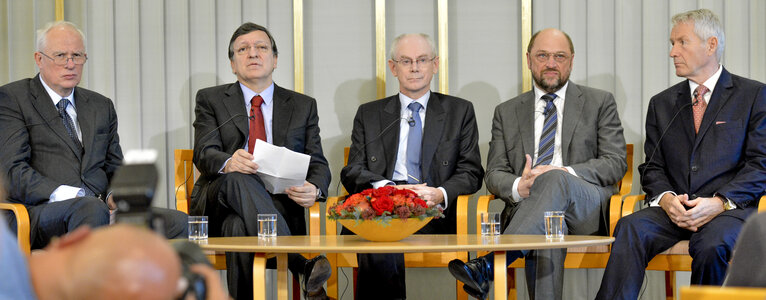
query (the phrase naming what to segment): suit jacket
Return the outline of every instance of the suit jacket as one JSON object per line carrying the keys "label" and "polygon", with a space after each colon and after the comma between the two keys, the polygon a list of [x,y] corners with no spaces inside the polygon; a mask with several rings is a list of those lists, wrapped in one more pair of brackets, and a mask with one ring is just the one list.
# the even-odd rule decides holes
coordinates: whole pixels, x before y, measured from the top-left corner
{"label": "suit jacket", "polygon": [[[652,97],[648,109],[646,123],[646,141],[644,147],[647,162],[640,166],[642,186],[647,195],[647,199],[652,199],[666,191],[672,191],[678,194],[688,194],[691,198],[712,196],[717,193],[731,200],[740,208],[755,207],[766,186],[766,108],[766,92],[764,84],[731,74],[724,68],[715,87],[703,117],[699,132],[695,134],[691,104],[691,91],[687,80],[673,86]],[[667,130],[664,137],[659,141],[663,130]],[[677,112],[677,119],[672,121]]]}
{"label": "suit jacket", "polygon": [[113,174],[123,160],[117,130],[117,116],[111,100],[95,92],[77,86],[74,91],[75,103],[79,125],[82,133],[83,154],[78,153],[64,126],[57,109],[44,88],[38,75],[33,78],[23,79],[0,87],[0,144],[0,160],[10,185],[8,189],[10,201],[24,204],[29,206],[47,202],[52,192],[61,185],[68,185],[76,187],[86,186],[99,196],[105,194]]}
{"label": "suit jacket", "polygon": [[[455,233],[456,201],[458,195],[475,193],[480,188],[483,171],[478,144],[478,133],[473,106],[470,102],[459,98],[432,92],[427,103],[421,154],[421,170],[428,187],[442,187],[447,191],[448,205],[445,214],[446,218],[431,221],[421,232],[446,233]],[[386,98],[361,105],[355,116],[348,164],[341,171],[341,181],[349,193],[357,193],[372,187],[371,183],[380,180],[392,180],[399,143],[399,126],[401,105],[398,94]]]}
{"label": "suit jacket", "polygon": [[[239,82],[198,90],[195,111],[196,118],[194,122],[195,134],[193,161],[201,175],[195,185],[192,197],[191,212],[200,215],[210,215],[218,205],[217,199],[206,199],[208,183],[219,176],[219,171],[225,162],[236,150],[244,148],[248,135],[248,117],[242,92]],[[273,99],[272,137],[274,145],[286,147],[291,150],[311,156],[306,180],[319,188],[323,195],[327,195],[331,176],[328,163],[323,154],[319,132],[317,106],[315,99],[299,93],[285,89],[275,85]],[[299,218],[305,224],[303,208],[296,204],[289,213],[290,218]],[[272,196],[287,199],[286,195],[280,194]]]}
{"label": "suit jacket", "polygon": [[[614,98],[609,92],[575,84],[570,81],[565,96],[561,132],[561,147],[563,164],[572,168],[579,177],[596,186],[609,188],[620,180],[627,170],[626,155],[626,146],[621,125]],[[494,114],[487,169],[486,180],[488,191],[507,202],[502,214],[503,229],[509,223],[515,206],[512,196],[513,182],[522,175],[525,164],[525,153],[533,156],[535,151],[534,122],[535,98],[534,91],[529,91],[497,106]],[[608,206],[602,203],[602,216],[606,217]]]}

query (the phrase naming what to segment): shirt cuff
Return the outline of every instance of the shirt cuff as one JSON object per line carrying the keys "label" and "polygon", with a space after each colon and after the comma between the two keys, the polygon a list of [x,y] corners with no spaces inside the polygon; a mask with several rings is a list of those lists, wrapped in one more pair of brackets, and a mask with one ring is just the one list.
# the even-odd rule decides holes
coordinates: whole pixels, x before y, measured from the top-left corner
{"label": "shirt cuff", "polygon": [[440,204],[444,211],[445,210],[446,210],[448,206],[448,199],[446,190],[442,187],[438,187],[438,189],[442,192],[443,198],[443,202]]}
{"label": "shirt cuff", "polygon": [[229,159],[227,159],[219,170],[218,173],[220,174],[224,174],[224,170],[226,166],[231,159],[230,157]]}
{"label": "shirt cuff", "polygon": [[371,183],[374,189],[375,187],[376,189],[387,185],[394,185],[396,184],[392,181],[388,180],[379,180],[381,181],[376,181]]}
{"label": "shirt cuff", "polygon": [[650,201],[649,206],[650,207],[660,207],[659,203],[662,198],[665,194],[670,193],[674,196],[677,196],[677,194],[671,191],[667,191],[662,193],[661,194]]}
{"label": "shirt cuff", "polygon": [[61,185],[53,191],[49,198],[49,203],[67,200],[75,198],[80,196],[84,196],[84,191],[80,188],[75,187],[66,185]]}
{"label": "shirt cuff", "polygon": [[512,188],[512,199],[514,202],[518,202],[522,200],[523,200],[520,195],[518,191],[518,187],[520,180],[521,177],[517,177],[514,181]]}
{"label": "shirt cuff", "polygon": [[568,172],[569,173],[574,176],[579,177],[574,170],[574,169],[568,166],[566,167],[564,167]]}

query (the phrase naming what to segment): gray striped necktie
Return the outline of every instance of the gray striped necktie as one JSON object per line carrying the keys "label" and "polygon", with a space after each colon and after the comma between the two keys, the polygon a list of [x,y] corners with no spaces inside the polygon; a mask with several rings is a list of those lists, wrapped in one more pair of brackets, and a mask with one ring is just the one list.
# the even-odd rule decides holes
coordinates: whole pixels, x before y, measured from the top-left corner
{"label": "gray striped necktie", "polygon": [[83,147],[77,135],[75,130],[74,123],[70,115],[66,112],[66,108],[69,104],[69,100],[63,97],[57,104],[58,111],[69,136],[72,140],[74,144],[79,151],[79,155],[83,153]]}
{"label": "gray striped necktie", "polygon": [[542,96],[542,99],[546,101],[545,109],[543,113],[545,116],[543,128],[538,149],[538,158],[535,165],[546,165],[551,163],[553,157],[555,141],[555,137],[557,128],[557,109],[553,102],[556,97],[556,94],[550,93]]}

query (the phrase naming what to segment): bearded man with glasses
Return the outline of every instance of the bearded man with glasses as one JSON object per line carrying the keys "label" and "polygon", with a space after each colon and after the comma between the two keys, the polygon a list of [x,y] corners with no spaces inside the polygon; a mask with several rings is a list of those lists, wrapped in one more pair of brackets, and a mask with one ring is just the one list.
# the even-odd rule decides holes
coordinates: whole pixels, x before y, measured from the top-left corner
{"label": "bearded man with glasses", "polygon": [[[569,82],[574,56],[574,47],[568,35],[558,29],[546,29],[533,34],[527,50],[527,62],[534,81],[534,89],[497,106],[494,115],[485,181],[490,192],[505,202],[501,225],[505,234],[545,234],[543,214],[547,211],[561,211],[565,212],[564,233],[586,235],[607,234],[607,222],[608,200],[615,191],[614,184],[620,180],[627,170],[625,141],[613,94],[607,92]],[[526,256],[525,269],[530,299],[562,299],[564,264],[566,248],[529,251],[511,251],[507,253],[507,264]],[[465,283],[464,289],[476,298],[486,299],[493,275],[493,254],[467,261],[454,260],[449,263],[449,270],[457,279]]]}

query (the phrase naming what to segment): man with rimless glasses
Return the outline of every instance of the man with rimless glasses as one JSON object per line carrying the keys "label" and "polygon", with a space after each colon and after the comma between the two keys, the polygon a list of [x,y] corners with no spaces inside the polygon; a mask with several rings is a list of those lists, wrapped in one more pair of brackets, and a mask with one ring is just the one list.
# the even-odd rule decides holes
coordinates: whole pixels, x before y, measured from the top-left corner
{"label": "man with rimless glasses", "polygon": [[[347,166],[341,171],[341,181],[349,193],[358,193],[365,189],[391,185],[412,189],[430,206],[442,206],[446,218],[432,220],[416,233],[424,234],[456,234],[456,198],[462,194],[473,194],[480,188],[483,172],[478,145],[478,132],[472,103],[463,99],[430,91],[431,81],[438,68],[439,61],[433,41],[426,34],[404,34],[395,38],[392,44],[388,64],[391,72],[399,81],[399,94],[360,105],[354,120],[352,134],[352,143]],[[358,254],[359,273],[356,299],[406,299],[404,256],[399,254]]]}
{"label": "man with rimless glasses", "polygon": [[[611,93],[572,83],[569,79],[574,57],[574,47],[568,35],[558,29],[546,29],[533,34],[527,50],[527,63],[534,80],[534,89],[499,105],[495,108],[485,181],[489,191],[505,202],[501,224],[505,234],[545,234],[543,214],[547,211],[565,211],[564,233],[584,235],[607,234],[607,222],[608,200],[615,190],[614,184],[624,175],[627,167],[625,141],[614,98]],[[531,299],[562,299],[564,259],[567,249],[552,249],[529,251],[511,251],[507,253],[507,265],[524,256],[528,291]],[[493,274],[493,254],[467,261],[454,260],[449,263],[449,270],[457,279],[465,283],[464,290],[476,298],[485,299],[488,295]]]}
{"label": "man with rimless glasses", "polygon": [[[0,88],[0,168],[8,180],[8,201],[25,205],[28,211],[31,225],[31,245],[33,249],[45,247],[51,239],[69,232],[82,225],[94,227],[110,224],[110,209],[116,209],[108,190],[113,173],[121,165],[123,157],[117,131],[117,115],[111,100],[93,91],[78,87],[87,57],[83,34],[73,23],[61,21],[49,24],[37,33],[37,52],[33,55],[40,72],[37,76],[10,83]],[[153,212],[163,220],[166,238],[186,237],[186,214],[173,210],[155,208]],[[10,225],[15,227],[15,221],[9,220]]]}

